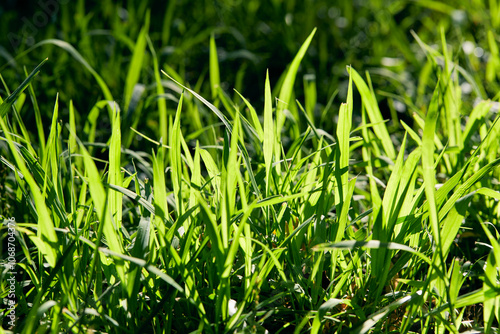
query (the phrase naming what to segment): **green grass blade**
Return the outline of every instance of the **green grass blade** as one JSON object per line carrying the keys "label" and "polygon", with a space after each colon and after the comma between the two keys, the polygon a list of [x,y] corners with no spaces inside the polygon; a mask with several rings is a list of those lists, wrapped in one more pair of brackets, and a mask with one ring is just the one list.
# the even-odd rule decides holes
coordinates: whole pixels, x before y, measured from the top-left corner
{"label": "green grass blade", "polygon": [[183,100],[184,95],[181,95],[178,106],[174,122],[172,129],[170,141],[169,145],[170,147],[170,158],[172,170],[172,179],[174,195],[176,200],[176,208],[178,215],[182,215],[183,210],[182,203],[182,196],[181,192],[182,182],[182,169],[181,146],[181,136],[182,136],[180,127],[181,115]]}
{"label": "green grass blade", "polygon": [[249,119],[253,122],[251,123],[255,130],[261,142],[264,140],[264,132],[261,124],[256,112],[254,108],[247,99],[240,94],[236,89],[235,91],[243,101],[247,107],[249,111],[250,115]]}
{"label": "green grass blade", "polygon": [[54,225],[45,203],[45,199],[40,190],[33,177],[27,168],[25,163],[18,151],[3,119],[3,117],[0,117],[0,125],[7,141],[12,154],[16,162],[16,166],[22,174],[31,191],[37,212],[38,225],[37,236],[31,238],[36,244],[40,251],[45,257],[50,266],[54,268],[56,264],[57,256],[59,247],[58,243],[58,239],[54,229]]}
{"label": "green grass blade", "polygon": [[150,14],[149,11],[146,15],[145,23],[140,32],[134,47],[132,58],[130,62],[129,68],[125,82],[124,99],[124,110],[128,112],[134,89],[135,86],[138,82],[143,65],[144,59],[147,43],[147,36],[149,29]]}
{"label": "green grass blade", "polygon": [[285,78],[282,85],[279,96],[279,101],[277,106],[276,127],[278,138],[280,141],[280,134],[284,124],[285,116],[284,111],[290,102],[297,73],[300,64],[305,55],[308,48],[316,32],[316,27],[307,38],[302,45],[294,59],[291,63]]}
{"label": "green grass blade", "polygon": [[337,185],[335,202],[338,206],[339,211],[341,211],[341,205],[338,205],[345,200],[344,196],[346,195],[348,186],[347,183],[348,177],[349,161],[350,151],[349,147],[350,139],[350,135],[352,124],[353,103],[352,84],[352,74],[349,78],[348,94],[346,103],[341,105],[339,112],[339,117],[336,131],[336,135],[338,142],[338,149],[339,157],[337,161],[337,166],[336,171],[340,171],[340,177],[337,176],[341,183]]}
{"label": "green grass blade", "polygon": [[160,130],[159,131],[160,139],[161,137],[163,143],[168,141],[168,129],[167,110],[166,99],[161,97],[165,96],[165,90],[161,81],[161,74],[157,56],[152,42],[148,35],[146,35],[147,40],[150,51],[152,55],[153,61],[154,74],[156,86],[156,92],[159,98],[157,101],[158,105],[159,121]]}
{"label": "green grass blade", "polygon": [[422,162],[425,192],[430,214],[430,223],[435,241],[435,245],[438,249],[439,253],[441,253],[441,242],[439,224],[435,195],[435,184],[434,151],[434,138],[440,103],[440,88],[436,87],[427,112],[422,142]]}
{"label": "green grass blade", "polygon": [[158,150],[158,154],[155,156],[153,152],[153,173],[154,195],[154,203],[155,221],[155,225],[158,230],[160,243],[163,246],[165,246],[164,241],[165,233],[166,235],[165,222],[167,221],[168,211],[168,206],[165,179],[164,156],[164,148],[159,146]]}
{"label": "green grass blade", "polygon": [[[94,203],[100,223],[109,248],[116,253],[123,254],[123,248],[120,239],[119,231],[111,215],[109,206],[107,202],[108,198],[99,173],[97,168],[89,153],[81,143],[80,147],[87,175],[87,179],[89,191]],[[125,283],[125,269],[123,261],[118,261],[116,264],[117,271],[121,280]]]}
{"label": "green grass blade", "polygon": [[[116,109],[112,124],[112,132],[110,141],[109,158],[109,162],[108,183],[121,187],[123,178],[121,172],[121,130],[120,111]],[[122,225],[122,194],[118,192],[111,192],[108,197],[110,205],[110,209],[118,230],[120,230]]]}
{"label": "green grass blade", "polygon": [[[46,142],[45,138],[45,134],[42,122],[42,118],[41,113],[34,89],[31,82],[28,87],[28,91],[32,102],[35,115],[36,126],[38,135],[38,144],[40,145],[39,152],[38,151],[39,156],[44,156],[45,146]],[[26,77],[29,77],[25,66],[24,70]]]}
{"label": "green grass blade", "polygon": [[220,89],[220,80],[219,65],[216,45],[215,41],[214,34],[211,34],[210,39],[210,55],[209,59],[210,67],[209,66],[210,72],[210,84],[212,95],[212,99],[216,99],[218,95],[218,89]]}
{"label": "green grass blade", "polygon": [[4,117],[23,91],[27,88],[30,83],[34,78],[40,71],[42,67],[49,58],[44,59],[30,74],[13,93],[8,96],[0,105],[0,117],[2,118]]}
{"label": "green grass blade", "polygon": [[265,92],[264,119],[264,133],[263,142],[264,160],[266,168],[266,196],[270,196],[270,190],[272,170],[273,150],[275,143],[275,136],[273,120],[272,111],[272,103],[271,90],[269,80],[269,74],[268,71],[266,75]]}
{"label": "green grass blade", "polygon": [[365,82],[359,74],[352,68],[350,68],[352,79],[358,89],[362,99],[363,104],[365,108],[371,123],[374,123],[373,128],[376,135],[380,140],[387,156],[392,160],[394,159],[396,155],[392,141],[390,137],[387,129],[383,120],[378,104],[376,99]]}

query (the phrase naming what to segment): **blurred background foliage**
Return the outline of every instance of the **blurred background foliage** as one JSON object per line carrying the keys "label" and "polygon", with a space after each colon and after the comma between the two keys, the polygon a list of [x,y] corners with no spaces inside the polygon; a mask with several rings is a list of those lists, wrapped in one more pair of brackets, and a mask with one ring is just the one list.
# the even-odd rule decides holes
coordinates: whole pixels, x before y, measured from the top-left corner
{"label": "blurred background foliage", "polygon": [[[443,29],[455,60],[459,62],[477,83],[476,92],[465,80],[462,86],[464,106],[470,106],[477,97],[494,97],[498,90],[498,30],[500,23],[499,6],[494,0],[442,1],[415,0],[293,1],[227,0],[119,1],[51,0],[25,1],[5,0],[0,5],[0,74],[13,87],[25,78],[23,67],[30,71],[45,57],[50,57],[37,80],[44,89],[38,96],[45,125],[49,123],[56,93],[60,94],[63,118],[67,117],[67,108],[70,98],[83,118],[103,95],[91,74],[64,50],[51,44],[33,48],[37,43],[49,39],[60,39],[72,45],[106,82],[115,100],[122,106],[124,86],[136,41],[150,11],[149,35],[162,69],[171,68],[187,84],[198,89],[205,97],[210,95],[209,72],[209,38],[214,33],[218,53],[222,89],[240,104],[233,87],[258,106],[262,104],[265,70],[269,69],[272,86],[276,83],[309,33],[317,26],[318,31],[300,68],[296,89],[297,99],[303,101],[303,84],[315,87],[316,95],[312,102],[316,114],[325,113],[324,107],[338,90],[339,94],[333,101],[331,112],[335,114],[346,93],[347,81],[346,65],[351,65],[359,72],[369,71],[384,117],[393,118],[392,127],[400,127],[398,117],[412,123],[405,100],[414,101],[417,108],[424,109],[435,84],[432,68],[411,32],[415,32],[425,43],[440,48],[440,30]],[[139,81],[146,89],[143,99],[156,95],[151,49],[147,47]],[[149,115],[137,124],[146,133],[155,134],[157,108],[154,103],[146,103],[145,110]],[[332,117],[327,115],[321,125],[325,130],[332,130]],[[29,124],[34,124],[34,115],[26,110],[21,112]],[[171,115],[176,104],[172,104],[168,110]],[[2,86],[0,95],[7,96]]]}

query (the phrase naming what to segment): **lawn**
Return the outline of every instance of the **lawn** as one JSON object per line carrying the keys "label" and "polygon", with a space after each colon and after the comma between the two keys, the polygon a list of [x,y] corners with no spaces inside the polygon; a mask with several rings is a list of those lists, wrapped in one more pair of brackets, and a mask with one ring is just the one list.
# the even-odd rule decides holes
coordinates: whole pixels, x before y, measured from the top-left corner
{"label": "lawn", "polygon": [[188,1],[129,1],[41,0],[32,6],[8,0],[0,4],[0,188],[1,287],[0,333],[497,333],[500,319],[500,202],[500,115],[500,1],[447,1],[407,0],[347,1],[212,0]]}

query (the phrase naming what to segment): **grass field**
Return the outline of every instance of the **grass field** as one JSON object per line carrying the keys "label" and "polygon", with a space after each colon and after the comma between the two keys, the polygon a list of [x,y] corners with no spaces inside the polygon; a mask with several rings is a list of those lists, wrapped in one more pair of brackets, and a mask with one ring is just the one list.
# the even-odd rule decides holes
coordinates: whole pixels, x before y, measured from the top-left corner
{"label": "grass field", "polygon": [[500,89],[500,3],[496,1],[340,1],[333,7],[329,1],[204,1],[134,2],[45,0],[27,9],[11,0],[0,6],[0,49],[0,152],[1,284],[0,333],[497,333],[500,319],[499,241]]}

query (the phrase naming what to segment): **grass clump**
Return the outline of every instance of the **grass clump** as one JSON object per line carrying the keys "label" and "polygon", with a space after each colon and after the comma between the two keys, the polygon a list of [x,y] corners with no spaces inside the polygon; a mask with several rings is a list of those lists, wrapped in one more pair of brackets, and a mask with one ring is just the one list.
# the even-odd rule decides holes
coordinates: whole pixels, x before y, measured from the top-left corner
{"label": "grass clump", "polygon": [[[238,91],[231,97],[223,87],[219,54],[214,34],[205,36],[209,44],[207,78],[201,77],[194,87],[174,67],[161,67],[149,32],[151,13],[144,9],[145,22],[138,30],[124,83],[123,100],[116,102],[103,76],[69,43],[58,40],[44,40],[37,45],[56,45],[72,56],[93,79],[104,99],[96,102],[88,112],[78,112],[78,105],[69,100],[65,118],[60,115],[61,100],[55,96],[50,127],[45,127],[37,100],[36,74],[43,77],[46,59],[11,93],[4,81],[5,95],[0,102],[2,203],[2,248],[15,235],[16,285],[16,326],[9,326],[9,310],[0,314],[5,330],[17,332],[183,332],[224,333],[335,332],[339,333],[400,332],[404,333],[477,331],[496,332],[499,318],[498,271],[500,248],[498,241],[498,137],[500,125],[494,108],[498,102],[482,98],[486,90],[456,59],[441,30],[441,47],[430,47],[417,33],[413,34],[424,55],[418,96],[377,91],[370,74],[348,65],[343,72],[346,84],[338,111],[332,112],[335,93],[324,107],[316,102],[320,91],[310,75],[303,76],[303,92],[298,90],[300,67],[315,40],[316,29],[308,35],[283,74],[261,73],[264,84],[257,104]],[[378,99],[382,95],[407,106],[411,121],[387,122]],[[478,91],[476,105],[461,102],[464,81]],[[145,87],[139,78],[151,57],[154,87]],[[9,270],[2,270],[2,298],[10,295]],[[37,117],[34,125],[27,124],[19,112],[29,107]],[[148,117],[142,111],[155,104],[158,112]],[[10,229],[8,217],[16,217],[15,230]],[[156,130],[146,133],[141,128],[147,123]],[[282,78],[272,85],[271,76]]]}

